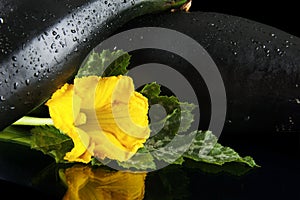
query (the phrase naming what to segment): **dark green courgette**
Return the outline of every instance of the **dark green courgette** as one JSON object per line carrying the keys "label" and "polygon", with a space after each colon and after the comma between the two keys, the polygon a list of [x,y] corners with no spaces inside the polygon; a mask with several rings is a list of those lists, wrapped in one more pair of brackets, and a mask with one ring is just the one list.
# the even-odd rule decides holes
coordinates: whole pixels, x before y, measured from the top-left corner
{"label": "dark green courgette", "polygon": [[80,0],[71,2],[66,0],[60,1],[17,0],[9,1],[2,0],[0,4],[0,114],[0,130],[6,127],[23,116],[27,114],[45,102],[51,95],[56,90],[69,80],[76,72],[77,68],[88,53],[99,43],[124,23],[136,17],[144,14],[162,11],[182,5],[187,0],[133,0],[135,1],[119,0]]}
{"label": "dark green courgette", "polygon": [[[246,19],[241,17],[217,13],[201,12],[188,12],[153,15],[148,15],[137,18],[127,24],[117,32],[133,28],[152,26],[173,29],[190,36],[206,49],[218,67],[224,81],[227,97],[227,114],[224,132],[239,133],[244,133],[249,132],[253,133],[300,132],[300,39],[286,32],[256,21]],[[204,100],[209,97],[201,79],[188,63],[178,56],[157,50],[150,49],[142,51],[137,51],[132,53],[131,67],[146,63],[157,62],[172,66],[181,72],[193,85],[199,97],[201,103],[200,107],[201,117],[200,129],[207,128],[210,111],[209,105],[209,100]]]}

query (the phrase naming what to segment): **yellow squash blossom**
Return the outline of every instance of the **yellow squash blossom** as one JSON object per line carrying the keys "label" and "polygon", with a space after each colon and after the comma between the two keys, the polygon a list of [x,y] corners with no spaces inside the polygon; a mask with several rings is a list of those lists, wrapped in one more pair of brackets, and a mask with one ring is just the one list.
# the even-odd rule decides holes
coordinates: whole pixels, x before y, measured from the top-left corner
{"label": "yellow squash blossom", "polygon": [[148,100],[142,95],[134,90],[134,85],[132,79],[127,76],[115,76],[102,78],[95,76],[89,76],[81,78],[75,78],[74,85],[70,84],[66,84],[54,93],[51,98],[46,104],[49,108],[50,115],[53,120],[55,127],[59,129],[72,138],[74,144],[74,148],[66,154],[65,159],[71,162],[81,162],[88,163],[92,156],[101,159],[107,158],[122,161],[130,159],[143,144],[149,136],[150,132],[148,125]]}
{"label": "yellow squash blossom", "polygon": [[88,166],[75,165],[74,167],[68,168],[60,173],[60,176],[66,185],[67,186],[67,190],[63,198],[65,200],[95,199],[96,200],[140,200],[144,199],[145,187],[145,183],[146,173],[132,173],[120,171],[109,171],[102,168],[92,168]]}

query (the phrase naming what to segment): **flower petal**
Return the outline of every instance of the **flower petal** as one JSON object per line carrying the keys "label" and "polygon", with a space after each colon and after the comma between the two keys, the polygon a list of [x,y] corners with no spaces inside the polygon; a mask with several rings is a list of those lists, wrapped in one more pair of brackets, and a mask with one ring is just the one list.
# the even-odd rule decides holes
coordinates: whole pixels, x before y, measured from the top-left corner
{"label": "flower petal", "polygon": [[54,123],[55,127],[59,129],[63,132],[66,133],[70,132],[73,126],[74,120],[79,113],[80,107],[80,101],[82,101],[78,98],[74,98],[73,91],[73,85],[65,84],[63,87],[58,90],[52,95],[51,99],[46,102],[46,104],[49,108],[50,115]]}
{"label": "flower petal", "polygon": [[69,152],[65,155],[65,159],[69,161],[70,162],[79,162],[88,163],[91,159],[91,155],[87,150],[89,143],[90,138],[88,134],[82,130],[78,128],[74,128],[71,132],[68,133],[69,135],[72,139],[74,144],[74,148]]}
{"label": "flower petal", "polygon": [[89,77],[75,78],[74,81],[74,88],[75,94],[79,96],[81,99],[82,100],[80,106],[81,109],[94,109],[94,102],[95,96],[97,91],[96,90],[98,83],[101,78],[102,77],[92,76],[87,76]]}

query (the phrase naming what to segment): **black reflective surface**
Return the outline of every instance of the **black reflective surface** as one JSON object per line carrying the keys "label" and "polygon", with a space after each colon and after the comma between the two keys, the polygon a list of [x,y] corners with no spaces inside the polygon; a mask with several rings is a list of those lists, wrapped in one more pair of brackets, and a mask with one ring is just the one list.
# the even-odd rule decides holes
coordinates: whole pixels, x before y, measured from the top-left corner
{"label": "black reflective surface", "polygon": [[[148,173],[145,182],[145,190],[144,199],[300,199],[299,187],[300,170],[300,140],[299,133],[271,134],[264,133],[260,136],[251,137],[251,135],[233,135],[224,133],[218,141],[224,145],[227,145],[233,148],[242,155],[251,155],[261,167],[253,169],[248,168],[244,168],[240,165],[228,165],[223,167],[219,167],[192,162],[188,162],[183,166],[172,165],[160,170]],[[0,171],[1,185],[0,190],[2,195],[6,194],[13,199],[20,196],[32,199],[62,199],[65,194],[67,189],[60,178],[58,171],[59,169],[68,167],[54,164],[52,158],[48,157],[37,151],[21,146],[13,144],[9,144],[1,142],[0,149]]]}

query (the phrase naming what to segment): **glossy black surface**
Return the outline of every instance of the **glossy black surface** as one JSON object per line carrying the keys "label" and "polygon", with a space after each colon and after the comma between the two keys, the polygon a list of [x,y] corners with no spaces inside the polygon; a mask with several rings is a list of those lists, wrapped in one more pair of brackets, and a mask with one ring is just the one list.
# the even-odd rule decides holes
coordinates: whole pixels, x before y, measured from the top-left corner
{"label": "glossy black surface", "polygon": [[[211,171],[206,173],[197,163],[196,165],[188,164],[184,166],[169,166],[161,170],[148,173],[145,184],[145,199],[250,199],[299,199],[300,195],[298,190],[300,175],[299,171],[300,167],[300,139],[299,134],[275,135],[271,138],[262,136],[254,138],[241,136],[229,137],[226,133],[221,136],[219,142],[232,147],[242,155],[250,155],[254,157],[257,162],[261,167],[254,169],[244,168],[245,172],[240,175],[236,175],[226,170],[225,167],[216,169],[223,171],[216,173],[213,166],[207,166]],[[12,198],[18,197],[20,194],[31,199],[62,199],[66,191],[66,187],[64,186],[59,178],[57,170],[59,166],[54,164],[52,158],[48,157],[37,151],[22,146],[4,143],[0,142],[0,178],[1,176],[0,188],[1,194],[6,194]],[[241,170],[239,164],[235,171]]]}
{"label": "glossy black surface", "polygon": [[[275,132],[269,133],[259,132],[259,134],[243,134],[243,132],[237,135],[224,132],[219,141],[221,144],[229,146],[233,148],[242,155],[249,155],[253,157],[261,167],[250,171],[242,176],[236,176],[223,172],[216,174],[203,172],[201,169],[186,167],[173,167],[171,166],[159,171],[149,173],[146,180],[146,188],[145,199],[263,199],[300,199],[299,187],[300,173],[300,133],[295,132],[280,134]],[[27,148],[12,144],[8,144],[0,142],[0,191],[1,195],[7,195],[12,199],[16,199],[20,197],[34,199],[50,199],[54,200],[62,198],[66,190],[56,173],[51,168],[53,160],[39,152]],[[212,11],[241,16],[268,24],[298,36],[300,36],[300,32],[297,26],[299,15],[294,4],[286,1],[279,4],[273,3],[262,5],[260,1],[215,3],[201,2],[195,1],[191,10]],[[41,177],[40,174],[44,169],[49,169],[50,165],[50,173],[45,177]]]}

